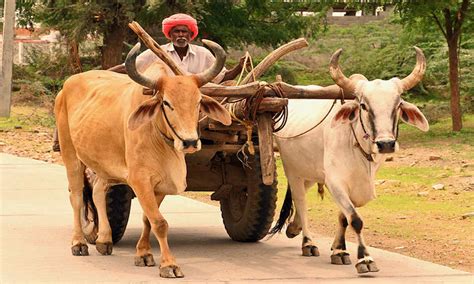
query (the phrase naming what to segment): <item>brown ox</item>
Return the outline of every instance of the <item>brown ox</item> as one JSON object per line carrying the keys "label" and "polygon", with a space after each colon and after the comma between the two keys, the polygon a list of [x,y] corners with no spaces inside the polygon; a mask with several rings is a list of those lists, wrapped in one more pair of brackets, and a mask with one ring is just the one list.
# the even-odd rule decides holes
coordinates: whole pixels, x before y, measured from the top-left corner
{"label": "brown ox", "polygon": [[[158,240],[162,255],[160,263],[160,277],[184,277],[170,250],[167,241],[168,224],[158,209],[166,194],[181,194],[186,188],[186,174],[185,153],[191,153],[199,150],[201,146],[197,130],[199,110],[210,117],[227,125],[231,123],[230,115],[217,101],[200,93],[199,87],[213,79],[221,70],[225,61],[225,53],[220,46],[212,42],[206,41],[217,56],[216,63],[203,73],[187,76],[168,76],[163,65],[159,63],[152,64],[143,74],[138,73],[135,67],[135,61],[140,45],[136,45],[127,56],[126,65],[129,76],[108,71],[90,71],[72,76],[66,81],[62,90],[56,98],[55,109],[62,158],[66,167],[74,219],[74,227],[72,241],[72,255],[88,255],[88,250],[81,226],[80,212],[83,205],[84,170],[87,166],[98,174],[93,190],[93,200],[97,207],[99,220],[99,229],[96,247],[100,253],[106,255],[112,253],[112,239],[110,226],[107,219],[105,199],[106,188],[116,183],[125,183],[131,186],[141,205],[144,212],[143,218],[144,228],[137,246],[135,265],[154,266],[149,237],[151,229]],[[143,87],[155,90],[155,95],[151,98],[142,95]]]}

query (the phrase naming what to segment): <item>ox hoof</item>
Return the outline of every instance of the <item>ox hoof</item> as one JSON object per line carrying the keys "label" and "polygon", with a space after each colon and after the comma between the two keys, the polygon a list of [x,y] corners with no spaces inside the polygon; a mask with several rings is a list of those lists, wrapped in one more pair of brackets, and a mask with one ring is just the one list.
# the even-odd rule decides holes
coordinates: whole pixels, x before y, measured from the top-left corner
{"label": "ox hoof", "polygon": [[155,262],[152,254],[145,254],[147,255],[140,256],[136,256],[134,262],[136,267],[137,266],[143,267],[150,266],[155,266]]}
{"label": "ox hoof", "polygon": [[72,254],[75,256],[85,256],[89,255],[88,250],[88,246],[85,244],[78,244],[71,247]]}
{"label": "ox hoof", "polygon": [[376,265],[375,262],[371,261],[362,261],[364,262],[357,263],[356,266],[357,272],[360,274],[371,272],[378,272],[379,270]]}
{"label": "ox hoof", "polygon": [[167,278],[183,278],[184,276],[184,275],[179,267],[175,265],[171,265],[173,266],[160,267],[160,277]]}
{"label": "ox hoof", "polygon": [[340,265],[349,265],[351,264],[350,255],[347,253],[342,252],[337,254],[331,255],[331,264]]}
{"label": "ox hoof", "polygon": [[293,238],[297,236],[301,233],[302,229],[303,228],[298,228],[298,227],[293,225],[293,223],[290,223],[287,228],[286,231],[286,236],[289,238]]}
{"label": "ox hoof", "polygon": [[110,255],[112,254],[113,246],[112,242],[108,242],[104,243],[98,242],[96,240],[96,248],[99,253],[103,255]]}
{"label": "ox hoof", "polygon": [[302,247],[302,255],[305,256],[318,256],[320,255],[319,251],[317,247],[313,245],[310,245]]}

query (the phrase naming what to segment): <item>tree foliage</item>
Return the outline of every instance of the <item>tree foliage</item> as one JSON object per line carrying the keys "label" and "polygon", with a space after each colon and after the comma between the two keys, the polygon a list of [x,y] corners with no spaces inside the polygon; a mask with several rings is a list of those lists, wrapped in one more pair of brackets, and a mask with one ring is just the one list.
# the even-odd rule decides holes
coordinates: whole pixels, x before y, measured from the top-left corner
{"label": "tree foliage", "polygon": [[463,32],[470,28],[469,32],[472,35],[473,16],[471,0],[434,0],[430,1],[422,1],[422,4],[414,1],[397,1],[397,10],[399,13],[402,21],[408,29],[418,28],[420,32],[429,32],[436,28],[445,38],[448,48],[449,72],[449,77],[451,97],[451,107],[453,130],[459,132],[462,128],[462,118],[460,94],[459,81],[459,71],[460,67],[459,58]]}
{"label": "tree foliage", "polygon": [[43,25],[59,30],[69,41],[76,45],[92,37],[102,39],[102,67],[106,68],[121,62],[122,58],[123,41],[127,40],[128,28],[127,24],[133,20],[137,21],[154,36],[160,36],[161,22],[165,17],[178,12],[191,14],[197,19],[200,31],[199,37],[212,39],[225,47],[236,47],[249,44],[255,44],[261,46],[275,46],[301,36],[312,36],[318,31],[320,20],[319,14],[308,17],[301,17],[298,12],[304,9],[321,10],[325,5],[290,3],[266,0],[230,1],[199,1],[177,0],[156,1],[134,0],[99,1],[77,0],[19,0],[18,10],[24,19],[33,19]]}

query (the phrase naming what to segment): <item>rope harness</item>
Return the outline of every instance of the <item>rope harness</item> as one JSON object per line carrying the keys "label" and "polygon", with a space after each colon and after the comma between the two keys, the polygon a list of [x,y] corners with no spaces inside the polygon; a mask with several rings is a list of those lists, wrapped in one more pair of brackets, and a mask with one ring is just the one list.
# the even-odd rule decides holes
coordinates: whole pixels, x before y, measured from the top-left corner
{"label": "rope harness", "polygon": [[[273,134],[276,136],[281,139],[293,139],[304,135],[311,131],[320,125],[329,115],[332,111],[337,101],[335,98],[330,108],[326,114],[317,124],[302,132],[296,135],[292,136],[280,136],[276,134]],[[278,130],[273,130],[276,132],[282,129],[286,123],[286,122],[288,118],[288,114],[286,114],[286,117],[284,123],[278,127]],[[342,88],[340,89],[341,93],[341,105],[345,103],[344,96],[344,92]],[[287,112],[287,108],[286,106],[286,110]]]}

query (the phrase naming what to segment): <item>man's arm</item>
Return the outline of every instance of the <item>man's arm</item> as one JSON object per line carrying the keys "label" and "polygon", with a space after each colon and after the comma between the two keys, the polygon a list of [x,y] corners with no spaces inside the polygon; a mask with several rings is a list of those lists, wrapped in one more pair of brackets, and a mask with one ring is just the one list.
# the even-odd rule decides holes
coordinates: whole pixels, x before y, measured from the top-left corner
{"label": "man's arm", "polygon": [[[240,58],[239,64],[238,64],[231,69],[225,72],[224,76],[221,82],[228,81],[226,80],[231,80],[235,78],[239,75],[243,68],[245,61],[245,56],[244,56]],[[248,59],[246,63],[246,69],[247,71],[250,70],[251,66],[249,59]]]}
{"label": "man's arm", "polygon": [[123,64],[119,64],[119,65],[114,66],[108,69],[107,70],[119,73],[126,74],[127,74],[127,72],[125,66]]}

